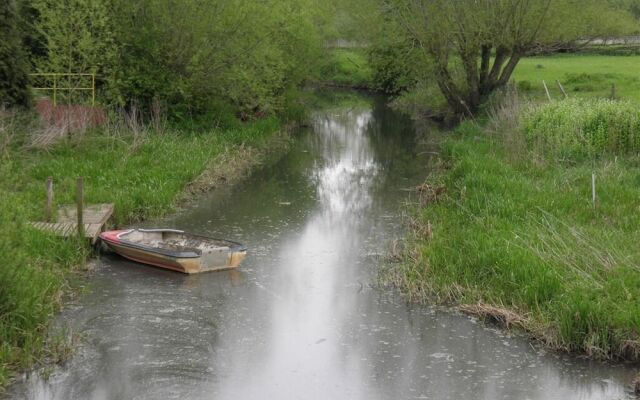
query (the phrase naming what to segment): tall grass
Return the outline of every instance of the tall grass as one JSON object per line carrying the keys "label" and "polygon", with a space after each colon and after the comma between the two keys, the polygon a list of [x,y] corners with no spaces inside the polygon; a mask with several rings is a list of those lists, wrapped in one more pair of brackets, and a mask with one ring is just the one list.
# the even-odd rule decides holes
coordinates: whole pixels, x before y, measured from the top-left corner
{"label": "tall grass", "polygon": [[32,134],[24,127],[32,125],[14,124],[14,115],[5,114],[6,118],[0,118],[0,136],[5,144],[0,153],[0,388],[8,382],[13,371],[30,366],[52,355],[46,341],[48,326],[52,316],[61,307],[63,294],[67,292],[74,273],[82,270],[87,252],[84,244],[73,240],[62,240],[30,228],[27,222],[41,220],[45,196],[44,183],[49,175],[54,179],[56,204],[73,203],[75,177],[83,176],[85,180],[85,202],[90,203],[115,203],[114,224],[120,225],[146,218],[159,216],[171,210],[187,186],[194,181],[208,168],[221,168],[212,161],[225,154],[224,161],[239,168],[250,168],[252,162],[232,163],[234,158],[252,158],[254,165],[261,152],[246,149],[265,148],[281,125],[276,118],[268,118],[231,129],[215,129],[205,132],[191,132],[165,128],[160,133],[157,127],[166,127],[161,118],[150,125],[141,123],[137,116],[129,114],[114,119],[104,128],[90,130],[80,136],[66,135],[49,142],[47,146],[32,147]]}
{"label": "tall grass", "polygon": [[[637,171],[640,161],[635,151],[635,113],[629,103],[568,101],[537,107],[523,118],[524,124],[513,126],[515,106],[494,112],[494,120],[501,116],[511,124],[490,123],[491,132],[475,123],[464,123],[442,146],[442,169],[430,179],[430,184],[446,187],[446,194],[417,209],[412,226],[416,227],[405,261],[393,267],[387,276],[413,300],[450,302],[473,306],[465,309],[488,314],[518,315],[518,324],[542,341],[555,348],[586,353],[594,357],[617,357],[636,360],[640,359],[640,302],[640,251],[635,244],[640,240],[640,215],[637,211],[640,188]],[[598,178],[596,208],[591,201],[591,176],[594,170]],[[558,154],[576,156],[569,162],[558,162]],[[598,158],[583,157],[598,152]],[[582,136],[576,139],[576,128]]]}
{"label": "tall grass", "polygon": [[587,157],[593,157],[605,154],[621,154],[638,152],[640,148],[640,108],[635,104],[628,101],[620,101],[605,99],[566,99],[568,100],[550,102],[526,111],[522,118],[523,127],[527,140],[533,145],[541,147],[545,153],[564,158]]}

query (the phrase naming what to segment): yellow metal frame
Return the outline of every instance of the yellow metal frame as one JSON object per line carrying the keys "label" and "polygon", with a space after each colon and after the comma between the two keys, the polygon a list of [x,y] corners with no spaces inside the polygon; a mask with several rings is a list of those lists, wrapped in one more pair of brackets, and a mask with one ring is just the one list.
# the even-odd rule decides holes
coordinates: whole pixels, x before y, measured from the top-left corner
{"label": "yellow metal frame", "polygon": [[[53,106],[57,105],[57,91],[91,91],[92,95],[92,106],[95,106],[96,94],[95,81],[96,83],[96,74],[92,73],[34,73],[29,76],[38,77],[47,77],[53,79],[53,87],[32,87],[33,90],[49,90],[53,91]],[[91,87],[71,87],[71,77],[91,77]],[[69,82],[68,87],[58,87],[58,81],[67,76]]]}

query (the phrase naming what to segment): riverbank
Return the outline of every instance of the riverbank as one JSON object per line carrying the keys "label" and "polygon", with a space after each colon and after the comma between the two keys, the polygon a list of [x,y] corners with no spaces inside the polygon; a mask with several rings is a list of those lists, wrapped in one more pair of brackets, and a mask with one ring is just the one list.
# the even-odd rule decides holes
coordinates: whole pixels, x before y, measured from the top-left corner
{"label": "riverbank", "polygon": [[55,362],[66,356],[65,335],[49,334],[48,329],[52,316],[63,306],[65,296],[73,294],[73,279],[84,271],[89,253],[84,244],[71,240],[62,240],[30,228],[26,223],[43,218],[44,182],[50,175],[54,179],[56,204],[73,203],[75,177],[83,175],[85,182],[85,202],[90,203],[112,202],[116,205],[112,223],[119,226],[149,218],[157,218],[175,209],[180,203],[216,186],[232,184],[248,174],[250,170],[274,152],[283,152],[289,141],[287,130],[277,118],[268,118],[232,128],[195,132],[177,129],[115,129],[111,126],[63,138],[54,144],[37,148],[30,144],[37,142],[31,134],[7,117],[3,121],[0,173],[0,227],[0,316],[0,387],[5,386],[14,372],[45,362]]}
{"label": "riverbank", "polygon": [[[623,130],[637,123],[637,113],[631,105],[575,102],[543,106],[528,121],[522,122],[520,111],[509,111],[507,121],[465,122],[443,141],[436,171],[419,190],[421,201],[415,208],[409,225],[413,229],[400,261],[391,267],[384,278],[399,287],[411,301],[453,304],[468,312],[481,315],[510,327],[523,329],[545,345],[558,350],[585,353],[593,358],[640,359],[639,317],[640,313],[640,254],[636,245],[640,237],[637,227],[640,221],[637,210],[640,196],[637,168],[640,161],[634,149],[636,133]],[[573,126],[589,137],[589,147],[574,139]],[[592,173],[596,180],[596,203],[592,203]]]}

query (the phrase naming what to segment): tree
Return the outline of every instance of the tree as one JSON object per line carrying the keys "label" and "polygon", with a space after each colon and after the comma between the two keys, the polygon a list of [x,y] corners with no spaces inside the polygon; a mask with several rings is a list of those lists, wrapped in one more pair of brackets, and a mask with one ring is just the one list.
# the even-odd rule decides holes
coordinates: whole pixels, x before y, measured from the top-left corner
{"label": "tree", "polygon": [[22,34],[17,24],[18,18],[17,6],[15,0],[5,0],[0,3],[0,42],[0,105],[5,106],[28,106],[30,102],[28,71],[28,66],[25,55],[22,49]]}
{"label": "tree", "polygon": [[606,34],[619,33],[625,25],[620,23],[622,13],[609,5],[596,0],[383,0],[383,12],[387,18],[392,18],[410,42],[432,61],[430,68],[436,83],[448,105],[458,115],[473,115],[478,111],[481,104],[497,89],[507,84],[520,60],[528,54],[577,40]]}
{"label": "tree", "polygon": [[69,73],[93,73],[104,74],[105,69],[111,64],[115,51],[110,0],[31,0],[32,13],[37,14],[37,19],[34,24],[34,28],[40,37],[45,53],[41,58],[35,60],[36,67],[42,72]]}
{"label": "tree", "polygon": [[217,113],[216,107],[233,108],[242,119],[281,110],[284,95],[290,87],[299,85],[309,73],[308,68],[317,63],[321,40],[317,32],[315,8],[312,0],[207,0],[141,0],[137,1],[117,0],[116,35],[119,44],[117,70],[109,80],[110,96],[125,105],[134,100],[147,105],[155,97],[170,105],[171,112],[177,116],[198,114]]}

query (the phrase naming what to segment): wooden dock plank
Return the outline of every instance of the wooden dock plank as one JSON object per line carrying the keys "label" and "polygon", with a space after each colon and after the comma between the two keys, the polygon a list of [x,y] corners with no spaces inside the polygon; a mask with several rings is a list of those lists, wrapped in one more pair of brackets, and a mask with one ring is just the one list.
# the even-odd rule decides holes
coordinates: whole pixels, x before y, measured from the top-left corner
{"label": "wooden dock plank", "polygon": [[[98,204],[96,205],[89,205],[84,208],[83,215],[84,237],[91,239],[93,244],[98,238],[108,220],[113,214],[114,208],[114,204]],[[39,230],[49,232],[62,237],[71,237],[77,235],[77,208],[73,205],[61,206],[58,212],[58,222],[53,223],[45,222],[31,222],[30,225]]]}
{"label": "wooden dock plank", "polygon": [[[88,205],[84,208],[83,215],[83,222],[91,224],[104,224],[112,216],[114,209],[114,204],[99,204],[95,205]],[[66,205],[59,208],[58,213],[58,222],[66,222],[77,223],[77,210],[75,205]]]}

